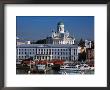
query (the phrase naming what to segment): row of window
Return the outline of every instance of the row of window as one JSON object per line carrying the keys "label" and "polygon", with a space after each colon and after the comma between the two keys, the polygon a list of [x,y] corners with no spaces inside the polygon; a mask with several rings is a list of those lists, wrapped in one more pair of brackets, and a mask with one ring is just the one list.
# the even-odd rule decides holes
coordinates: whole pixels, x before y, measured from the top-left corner
{"label": "row of window", "polygon": [[[59,57],[55,56],[52,56],[51,60],[52,59],[69,59],[69,57],[63,57],[57,56]],[[50,59],[50,57],[44,56],[40,57],[42,56],[37,56],[36,59]],[[29,57],[26,56],[19,56],[19,59],[25,59]],[[77,58],[73,57],[74,60]],[[18,57],[17,56],[17,58],[18,58]]]}
{"label": "row of window", "polygon": [[[63,41],[54,41],[53,44],[63,44]],[[67,41],[69,42],[65,42],[68,43],[74,44],[74,41]]]}
{"label": "row of window", "polygon": [[58,56],[59,57],[53,56],[51,57],[53,58],[45,56],[40,57],[42,56],[37,56],[36,59],[64,59],[68,59],[68,57],[60,57]]}
{"label": "row of window", "polygon": [[[52,51],[50,50],[55,51],[70,51],[72,49],[17,49],[20,51]],[[75,50],[75,49],[74,48],[74,50]]]}
{"label": "row of window", "polygon": [[[19,52],[19,55],[24,54],[26,55],[33,54],[31,55],[36,54],[42,54],[51,55],[49,54],[56,55],[69,55],[67,54],[71,55],[71,52]],[[72,54],[76,55],[78,53],[76,52],[75,54],[75,52]],[[17,54],[18,54],[18,53],[17,52]]]}
{"label": "row of window", "polygon": [[73,49],[75,53],[76,50],[77,53],[77,49]]}
{"label": "row of window", "polygon": [[[45,51],[45,49],[43,50],[42,48],[41,50],[39,49],[39,51],[36,51],[36,54],[37,52],[41,52],[42,53],[42,52],[45,52],[46,53],[46,52],[51,52],[50,48],[49,50],[47,49],[47,51]],[[35,52],[35,51],[32,51],[32,50],[29,51],[29,50],[27,51],[25,50],[25,51],[23,51],[23,49],[19,49],[19,52]],[[61,53],[64,53],[63,51],[65,51],[65,49],[62,49],[60,50]],[[75,53],[76,52],[77,53],[77,49],[73,49]],[[56,51],[56,48],[55,51],[52,51],[52,52],[55,52],[56,51],[57,52],[59,51],[59,48],[58,51]],[[62,51],[62,50],[64,50]],[[67,49],[66,50],[67,50]]]}

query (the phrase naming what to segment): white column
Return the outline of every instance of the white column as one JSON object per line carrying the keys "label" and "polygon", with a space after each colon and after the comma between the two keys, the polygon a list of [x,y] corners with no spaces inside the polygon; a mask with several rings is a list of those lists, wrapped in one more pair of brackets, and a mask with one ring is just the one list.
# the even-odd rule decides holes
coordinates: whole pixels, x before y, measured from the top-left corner
{"label": "white column", "polygon": [[18,56],[18,62],[19,60],[19,47],[17,51],[18,51],[17,58]]}
{"label": "white column", "polygon": [[58,44],[60,44],[60,41],[58,41]]}

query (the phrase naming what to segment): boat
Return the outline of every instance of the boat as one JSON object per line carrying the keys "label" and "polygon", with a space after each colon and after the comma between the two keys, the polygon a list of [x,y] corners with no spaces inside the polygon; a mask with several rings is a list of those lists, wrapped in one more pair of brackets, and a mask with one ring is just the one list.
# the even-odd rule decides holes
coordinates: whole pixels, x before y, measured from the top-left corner
{"label": "boat", "polygon": [[60,65],[60,70],[74,70],[78,71],[80,69],[76,66],[70,65],[62,65],[61,67]]}
{"label": "boat", "polygon": [[80,65],[64,65],[60,66],[60,70],[74,70],[78,71],[83,70],[87,70],[94,69],[90,67],[90,66],[86,64],[82,64]]}
{"label": "boat", "polygon": [[36,64],[38,71],[44,71],[46,69],[46,65],[38,64],[37,66]]}
{"label": "boat", "polygon": [[92,68],[86,64],[81,64],[79,68],[81,69],[79,70],[90,70]]}
{"label": "boat", "polygon": [[90,70],[94,70],[94,67],[90,67]]}

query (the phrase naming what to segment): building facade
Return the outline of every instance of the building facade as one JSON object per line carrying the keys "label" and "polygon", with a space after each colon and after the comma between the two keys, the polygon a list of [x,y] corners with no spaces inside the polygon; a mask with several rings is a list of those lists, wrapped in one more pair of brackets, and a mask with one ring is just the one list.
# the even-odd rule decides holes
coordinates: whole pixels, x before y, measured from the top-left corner
{"label": "building facade", "polygon": [[50,44],[74,44],[75,42],[75,38],[74,37],[70,35],[68,31],[65,32],[64,25],[64,23],[62,22],[58,22],[57,27],[57,31],[53,32],[55,31],[52,31],[52,36],[47,38],[47,43]]}
{"label": "building facade", "polygon": [[87,51],[87,61],[94,61],[94,49],[90,48],[89,48],[85,51]]}
{"label": "building facade", "polygon": [[60,44],[62,45],[47,44],[24,44],[20,45],[17,45],[16,49],[17,57],[16,55],[17,60],[23,59],[21,60],[26,59],[32,57],[37,60],[51,60],[55,59],[66,60],[73,61],[78,59],[78,46],[76,45],[66,45]]}
{"label": "building facade", "polygon": [[92,43],[90,42],[92,41],[85,40],[85,47],[87,48],[91,48]]}

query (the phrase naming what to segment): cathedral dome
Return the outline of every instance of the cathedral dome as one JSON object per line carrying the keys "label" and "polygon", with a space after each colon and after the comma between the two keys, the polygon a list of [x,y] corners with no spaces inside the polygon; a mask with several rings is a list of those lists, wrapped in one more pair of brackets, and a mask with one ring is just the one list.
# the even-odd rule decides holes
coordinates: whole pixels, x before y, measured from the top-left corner
{"label": "cathedral dome", "polygon": [[57,25],[63,25],[65,24],[61,21],[57,23],[59,24]]}

